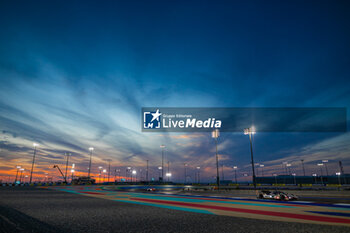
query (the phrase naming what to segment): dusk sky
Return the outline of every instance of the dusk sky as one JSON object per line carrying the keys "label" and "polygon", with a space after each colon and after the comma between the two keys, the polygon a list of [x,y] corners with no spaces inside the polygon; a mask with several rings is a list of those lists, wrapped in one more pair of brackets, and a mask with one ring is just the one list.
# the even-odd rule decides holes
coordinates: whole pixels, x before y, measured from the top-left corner
{"label": "dusk sky", "polygon": [[[166,145],[166,161],[170,160],[173,181],[184,181],[184,163],[188,163],[190,179],[194,179],[194,167],[201,166],[201,180],[214,182],[215,172],[215,143],[209,133],[141,133],[141,107],[350,107],[350,1],[172,1],[130,1],[1,1],[0,6],[0,179],[13,181],[17,165],[23,166],[29,175],[33,153],[33,142],[39,144],[33,180],[47,173],[55,178],[59,178],[58,170],[52,168],[54,163],[64,167],[65,161],[64,152],[72,153],[70,165],[75,162],[78,175],[87,171],[89,160],[89,147],[94,147],[92,166],[93,175],[97,175],[99,166],[107,167],[106,160],[111,159],[112,169],[120,168],[124,176],[126,166],[144,170],[148,159],[152,170],[152,177],[158,178],[157,167],[161,165],[161,144]],[[293,172],[302,175],[300,160],[304,158],[307,175],[320,172],[316,165],[323,159],[329,159],[328,168],[330,175],[339,171],[338,161],[343,161],[345,173],[350,173],[350,133],[261,133],[257,132],[253,141],[255,161],[265,165],[265,175],[282,174],[282,161],[291,163]],[[237,166],[241,181],[244,173],[251,174],[249,138],[242,133],[222,133],[219,139],[219,160],[225,167],[225,179],[233,179],[232,166]]]}

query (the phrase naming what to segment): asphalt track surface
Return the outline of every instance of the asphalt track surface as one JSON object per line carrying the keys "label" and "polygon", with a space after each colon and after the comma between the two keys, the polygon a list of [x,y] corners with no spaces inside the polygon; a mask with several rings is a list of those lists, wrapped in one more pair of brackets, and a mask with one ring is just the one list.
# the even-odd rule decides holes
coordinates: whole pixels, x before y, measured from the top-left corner
{"label": "asphalt track surface", "polygon": [[[159,207],[114,200],[116,197],[125,195],[125,193],[100,190],[85,189],[63,190],[46,189],[29,187],[0,187],[0,232],[277,232],[281,233],[296,232],[349,232],[350,227],[320,223],[316,224],[293,222],[263,220],[246,217],[239,217],[184,211],[166,207]],[[164,198],[147,198],[155,201],[164,200]],[[334,216],[343,219],[349,219],[345,217]],[[218,203],[212,206],[222,205]],[[347,212],[342,210],[336,212]],[[109,195],[102,194],[107,192]],[[148,194],[142,194],[152,196]]]}

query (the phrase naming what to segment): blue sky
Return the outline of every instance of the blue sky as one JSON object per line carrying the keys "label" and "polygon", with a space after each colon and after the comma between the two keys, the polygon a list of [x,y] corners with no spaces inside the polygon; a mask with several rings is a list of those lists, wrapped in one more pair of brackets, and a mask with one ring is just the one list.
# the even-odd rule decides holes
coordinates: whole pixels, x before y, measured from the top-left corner
{"label": "blue sky", "polygon": [[[105,159],[112,159],[113,167],[134,166],[141,170],[147,158],[154,167],[159,166],[160,144],[165,144],[175,179],[183,180],[183,163],[187,162],[192,167],[200,166],[207,170],[202,175],[210,181],[215,174],[214,142],[207,134],[163,134],[141,133],[140,128],[140,112],[142,106],[176,107],[349,107],[350,100],[349,57],[350,26],[349,3],[345,1],[126,1],[75,1],[64,3],[58,1],[0,2],[0,169],[3,177],[18,164],[30,164],[33,141],[41,144],[38,160],[38,174],[46,171],[56,175],[56,171],[50,168],[53,163],[62,164],[64,151],[71,151],[78,168],[82,171],[86,170],[88,149],[92,145],[95,149],[94,166],[105,166]],[[323,159],[330,159],[329,166],[333,173],[337,170],[337,161],[342,160],[346,170],[350,169],[348,133],[292,133],[265,133],[255,135],[254,149],[257,162],[264,163],[266,172],[280,172],[282,160],[292,162],[294,171],[300,173],[300,159],[305,159],[309,173],[316,172],[316,163]],[[239,166],[241,174],[249,172],[249,141],[245,135],[225,133],[220,139],[221,162],[226,165],[227,177],[232,176],[232,165]]]}

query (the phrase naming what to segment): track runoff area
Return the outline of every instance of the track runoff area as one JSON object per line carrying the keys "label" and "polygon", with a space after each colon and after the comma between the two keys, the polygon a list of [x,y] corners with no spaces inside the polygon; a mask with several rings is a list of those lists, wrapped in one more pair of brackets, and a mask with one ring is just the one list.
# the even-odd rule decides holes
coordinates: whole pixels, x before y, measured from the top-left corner
{"label": "track runoff area", "polygon": [[320,224],[344,226],[350,227],[350,205],[344,204],[326,204],[310,202],[303,202],[299,201],[287,202],[268,200],[260,200],[240,198],[184,195],[172,194],[150,193],[143,193],[111,190],[102,186],[98,187],[88,186],[67,186],[65,187],[49,187],[50,189],[98,198],[109,199],[107,200],[129,203],[186,211],[199,213],[239,217],[255,219],[291,222]]}

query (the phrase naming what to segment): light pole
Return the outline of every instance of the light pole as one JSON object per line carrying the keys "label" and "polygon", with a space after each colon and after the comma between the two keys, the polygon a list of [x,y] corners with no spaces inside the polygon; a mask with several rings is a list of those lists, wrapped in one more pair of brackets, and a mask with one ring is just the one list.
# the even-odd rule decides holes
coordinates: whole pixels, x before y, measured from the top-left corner
{"label": "light pole", "polygon": [[260,166],[262,169],[262,176],[264,176],[264,165],[262,164],[260,164]]}
{"label": "light pole", "polygon": [[103,169],[102,173],[103,171],[103,182],[101,183],[105,182],[106,176],[105,178],[107,171],[106,169]]}
{"label": "light pole", "polygon": [[22,182],[22,178],[23,172],[25,169],[24,168],[20,168],[21,173],[20,174],[20,184]]}
{"label": "light pole", "polygon": [[146,181],[149,182],[149,175],[148,177],[149,171],[149,160],[147,160],[146,173]]}
{"label": "light pole", "polygon": [[120,169],[115,169],[115,176],[114,181],[117,182],[117,173],[119,178],[120,176]]}
{"label": "light pole", "polygon": [[45,176],[44,183],[47,183],[48,181],[48,173],[45,173]]}
{"label": "light pole", "polygon": [[288,164],[288,162],[283,162],[282,165],[285,170],[285,175],[288,175],[287,168],[286,164]]}
{"label": "light pole", "polygon": [[315,173],[311,175],[315,178],[315,181],[314,181],[316,185],[317,181],[317,174]]}
{"label": "light pole", "polygon": [[162,182],[164,182],[164,150],[165,146],[163,145],[161,145],[160,148],[162,148],[162,165],[161,163],[162,170],[161,175],[162,179]]}
{"label": "light pole", "polygon": [[336,174],[338,177],[338,181],[339,185],[341,185],[341,181],[340,177],[341,173],[339,172],[338,172]]}
{"label": "light pole", "polygon": [[170,179],[170,177],[173,175],[169,172],[167,172],[166,175],[168,178],[168,183]]}
{"label": "light pole", "polygon": [[126,169],[125,176],[125,181],[128,182],[129,172],[130,174],[131,167],[127,167]]}
{"label": "light pole", "polygon": [[218,145],[217,140],[218,142],[218,138],[220,135],[220,133],[218,129],[217,129],[212,132],[212,136],[215,140],[216,146],[216,163],[217,171],[217,175],[216,179],[218,188],[219,190],[220,184],[219,171],[219,167],[218,152]]}
{"label": "light pole", "polygon": [[200,182],[200,167],[198,167],[200,166],[196,167],[197,171],[197,181],[199,185]]}
{"label": "light pole", "polygon": [[322,169],[323,163],[318,163],[320,164],[316,164],[320,167],[321,177],[321,182],[323,186],[323,174]]}
{"label": "light pole", "polygon": [[70,153],[65,153],[67,158],[66,163],[65,179],[66,184],[67,182],[67,172],[68,168],[69,156],[72,154]]}
{"label": "light pole", "polygon": [[161,181],[161,177],[162,171],[163,170],[161,166],[159,168],[158,166],[159,174],[159,183]]}
{"label": "light pole", "polygon": [[31,170],[30,179],[29,183],[31,184],[32,182],[32,175],[34,167],[36,153],[36,149],[39,145],[37,143],[33,143],[34,149],[33,158]]}
{"label": "light pole", "polygon": [[132,179],[133,181],[133,176],[135,176],[135,181],[133,182],[136,182],[136,174],[137,174],[136,170],[133,170],[132,173]]}
{"label": "light pole", "polygon": [[288,174],[290,177],[291,173],[291,169],[290,171],[291,164],[287,163],[289,164],[286,164],[286,166],[288,169]]}
{"label": "light pole", "polygon": [[253,153],[252,140],[252,133],[253,135],[257,132],[255,132],[255,128],[253,127],[249,128],[244,129],[244,133],[245,135],[249,135],[250,144],[251,156],[251,162],[253,175],[253,179],[254,189],[256,189],[256,179],[254,165]]}
{"label": "light pole", "polygon": [[110,180],[110,164],[111,160],[110,159],[106,160],[108,161],[108,183]]}
{"label": "light pole", "polygon": [[101,183],[101,177],[102,173],[101,175],[102,169],[104,167],[100,166],[98,167],[99,169],[99,183]]}
{"label": "light pole", "polygon": [[347,184],[346,176],[343,174],[345,174],[344,171],[343,166],[341,161],[339,161],[339,167],[341,175],[342,175],[344,180],[343,181],[344,184]]}
{"label": "light pole", "polygon": [[277,187],[277,174],[273,174],[273,175],[275,178],[275,184]]}
{"label": "light pole", "polygon": [[[71,169],[71,184],[73,184],[74,176],[74,174],[75,170],[73,169]],[[72,167],[73,167],[73,166],[72,165]]]}
{"label": "light pole", "polygon": [[187,163],[184,163],[184,175],[185,173],[184,180],[184,184],[188,183],[187,182],[187,165],[188,167]]}
{"label": "light pole", "polygon": [[17,172],[16,170],[16,175],[14,183],[16,184],[17,182],[17,180],[19,169],[21,169],[21,166],[16,166]]}
{"label": "light pole", "polygon": [[[167,165],[167,173],[170,174],[170,164],[168,160]],[[169,181],[169,177],[170,177],[168,174],[167,178],[168,176],[168,183]]]}
{"label": "light pole", "polygon": [[237,185],[237,166],[234,166],[233,168],[235,172],[235,182]]}
{"label": "light pole", "polygon": [[304,165],[304,160],[303,159],[301,160],[303,171],[304,178],[306,175]]}
{"label": "light pole", "polygon": [[296,173],[293,173],[292,175],[294,178],[294,185],[296,185]]}
{"label": "light pole", "polygon": [[224,164],[222,164],[222,179],[224,182]]}
{"label": "light pole", "polygon": [[88,179],[90,179],[91,165],[92,159],[92,155],[94,148],[92,147],[89,148],[90,154],[89,166],[88,175]]}
{"label": "light pole", "polygon": [[258,163],[253,164],[256,166],[256,177],[259,177],[259,165],[261,164]]}
{"label": "light pole", "polygon": [[329,176],[328,171],[328,167],[327,166],[328,160],[322,160],[322,163],[324,163],[326,169],[326,173],[327,177]]}

